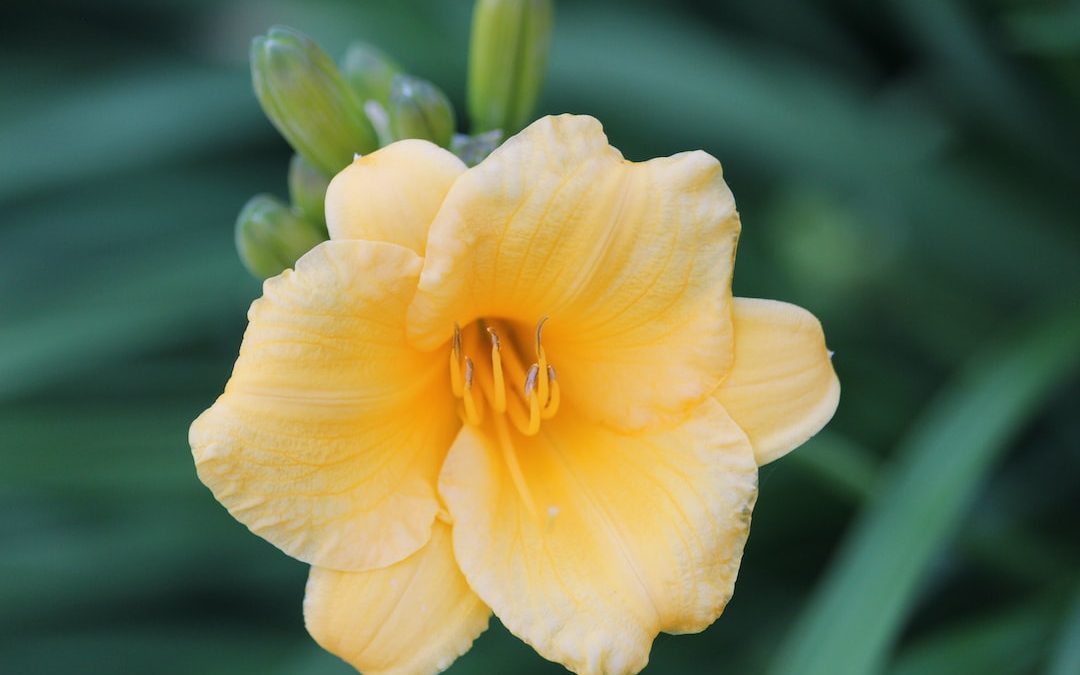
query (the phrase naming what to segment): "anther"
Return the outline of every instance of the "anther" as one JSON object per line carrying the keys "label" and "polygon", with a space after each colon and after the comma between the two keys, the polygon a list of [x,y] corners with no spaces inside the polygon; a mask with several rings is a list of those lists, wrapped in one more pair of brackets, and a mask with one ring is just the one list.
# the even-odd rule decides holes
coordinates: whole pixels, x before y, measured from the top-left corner
{"label": "anther", "polygon": [[462,343],[460,327],[455,323],[450,356],[450,371],[452,390],[455,397],[462,398],[464,388],[461,369],[462,355]]}
{"label": "anther", "polygon": [[494,385],[494,400],[492,403],[494,410],[498,413],[502,413],[506,411],[506,394],[501,355],[501,342],[494,328],[488,326],[487,330],[490,336],[492,344],[492,350],[491,354]]}
{"label": "anther", "polygon": [[556,378],[556,372],[553,365],[547,365],[547,372],[548,378],[550,385],[550,395],[545,405],[541,411],[541,419],[550,419],[555,416],[558,410],[560,402],[560,388]]}
{"label": "anther", "polygon": [[539,431],[540,421],[540,412],[541,406],[537,388],[537,384],[539,369],[538,364],[533,364],[528,371],[524,387],[525,399],[529,408],[529,417],[528,426],[522,432],[526,435],[530,436],[534,435]]}
{"label": "anther", "polygon": [[470,357],[465,356],[465,375],[464,382],[463,401],[466,420],[469,424],[476,426],[480,424],[482,420],[481,413],[478,402],[473,392],[474,365]]}
{"label": "anther", "polygon": [[527,373],[524,385],[524,395],[527,400],[535,391],[537,383],[538,367],[537,363],[530,366],[530,367]]}

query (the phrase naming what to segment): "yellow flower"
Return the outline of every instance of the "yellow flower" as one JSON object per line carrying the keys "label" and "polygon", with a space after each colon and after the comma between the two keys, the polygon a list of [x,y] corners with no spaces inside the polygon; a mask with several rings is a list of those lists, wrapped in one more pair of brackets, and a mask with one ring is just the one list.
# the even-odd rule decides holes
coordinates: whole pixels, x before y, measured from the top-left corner
{"label": "yellow flower", "polygon": [[740,220],[716,159],[700,151],[633,164],[609,146],[598,122],[590,117],[562,116],[538,120],[472,170],[432,143],[404,140],[357,160],[330,183],[325,209],[331,237],[263,287],[225,393],[192,425],[190,437],[199,476],[237,519],[288,554],[313,565],[304,604],[306,623],[315,640],[365,673],[433,673],[448,666],[484,630],[491,612],[543,656],[580,673],[632,673],[644,668],[656,634],[700,632],[717,618],[731,596],[756,496],[757,466],[795,448],[827,423],[840,393],[818,321],[804,310],[781,302],[732,298],[730,287]]}

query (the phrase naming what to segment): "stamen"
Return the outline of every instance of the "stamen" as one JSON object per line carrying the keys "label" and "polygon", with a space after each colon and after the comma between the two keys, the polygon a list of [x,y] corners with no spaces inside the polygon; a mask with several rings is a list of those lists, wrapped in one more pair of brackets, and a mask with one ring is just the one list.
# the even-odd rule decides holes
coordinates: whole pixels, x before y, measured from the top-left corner
{"label": "stamen", "polygon": [[462,355],[462,343],[460,327],[455,322],[450,359],[450,371],[452,390],[455,397],[461,398],[463,394],[463,382],[461,369]]}
{"label": "stamen", "polygon": [[486,327],[491,338],[492,346],[491,356],[494,385],[494,399],[492,404],[494,409],[498,414],[506,411],[506,394],[501,355],[501,343],[495,330],[491,327]]}
{"label": "stamen", "polygon": [[[521,358],[522,349],[511,327],[486,319],[480,319],[463,330],[455,323],[451,344],[449,365],[453,392],[459,400],[458,413],[465,424],[478,426],[486,424],[487,410],[493,410],[493,417],[507,425],[511,423],[522,435],[533,436],[539,432],[541,421],[553,418],[560,408],[561,388],[556,379],[555,367],[549,363],[541,341],[547,316],[536,324],[535,345],[537,360],[526,369]],[[490,362],[475,362],[467,353],[476,354],[481,353],[490,348]],[[491,345],[483,343],[485,330]],[[510,337],[505,351],[503,347],[507,333]],[[510,420],[501,419],[505,414]]]}
{"label": "stamen", "polygon": [[522,432],[528,436],[534,435],[539,431],[540,421],[540,402],[537,390],[537,382],[539,369],[537,365],[533,363],[528,372],[524,388],[525,396],[529,409],[529,420],[527,428]]}
{"label": "stamen", "polygon": [[548,365],[547,368],[548,379],[550,383],[550,396],[545,406],[541,412],[541,419],[550,419],[555,416],[558,410],[560,402],[560,388],[556,378],[556,372],[553,365]]}
{"label": "stamen", "polygon": [[479,406],[479,402],[473,393],[473,386],[474,366],[470,357],[465,356],[465,378],[463,395],[463,399],[466,421],[471,425],[478,426],[482,421],[482,410]]}

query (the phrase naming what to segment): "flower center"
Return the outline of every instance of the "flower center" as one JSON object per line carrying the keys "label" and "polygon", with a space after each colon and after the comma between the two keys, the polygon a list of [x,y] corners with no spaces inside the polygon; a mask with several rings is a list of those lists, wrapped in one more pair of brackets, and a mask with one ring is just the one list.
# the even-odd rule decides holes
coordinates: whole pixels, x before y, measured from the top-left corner
{"label": "flower center", "polygon": [[[559,411],[560,393],[554,366],[548,362],[542,343],[542,335],[546,317],[536,325],[534,345],[535,361],[526,368],[514,333],[504,322],[488,319],[477,320],[463,330],[455,325],[449,360],[452,391],[460,401],[459,414],[465,423],[476,426],[482,424],[486,415],[507,416],[519,432],[529,437],[539,432],[541,420],[551,419]],[[474,360],[467,352],[483,355]],[[490,349],[490,357],[485,354]]]}

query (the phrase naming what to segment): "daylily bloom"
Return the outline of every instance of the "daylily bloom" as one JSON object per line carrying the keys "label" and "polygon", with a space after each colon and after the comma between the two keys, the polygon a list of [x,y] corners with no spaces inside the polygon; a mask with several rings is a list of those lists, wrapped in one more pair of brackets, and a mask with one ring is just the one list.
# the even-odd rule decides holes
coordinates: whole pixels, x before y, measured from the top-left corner
{"label": "daylily bloom", "polygon": [[643,669],[656,634],[701,632],[719,616],[732,594],[757,492],[757,467],[793,449],[818,431],[833,414],[840,390],[818,321],[805,310],[781,302],[733,298],[730,289],[740,220],[716,159],[700,150],[640,163],[626,162],[590,116],[541,118],[471,169],[432,143],[407,139],[358,159],[331,181],[325,213],[331,237],[263,286],[224,395],[192,425],[190,439],[200,478],[239,521],[290,555],[312,565],[303,608],[308,629],[319,643],[365,673],[431,673],[448,667],[486,627],[491,612],[541,655],[579,673],[632,673]]}

